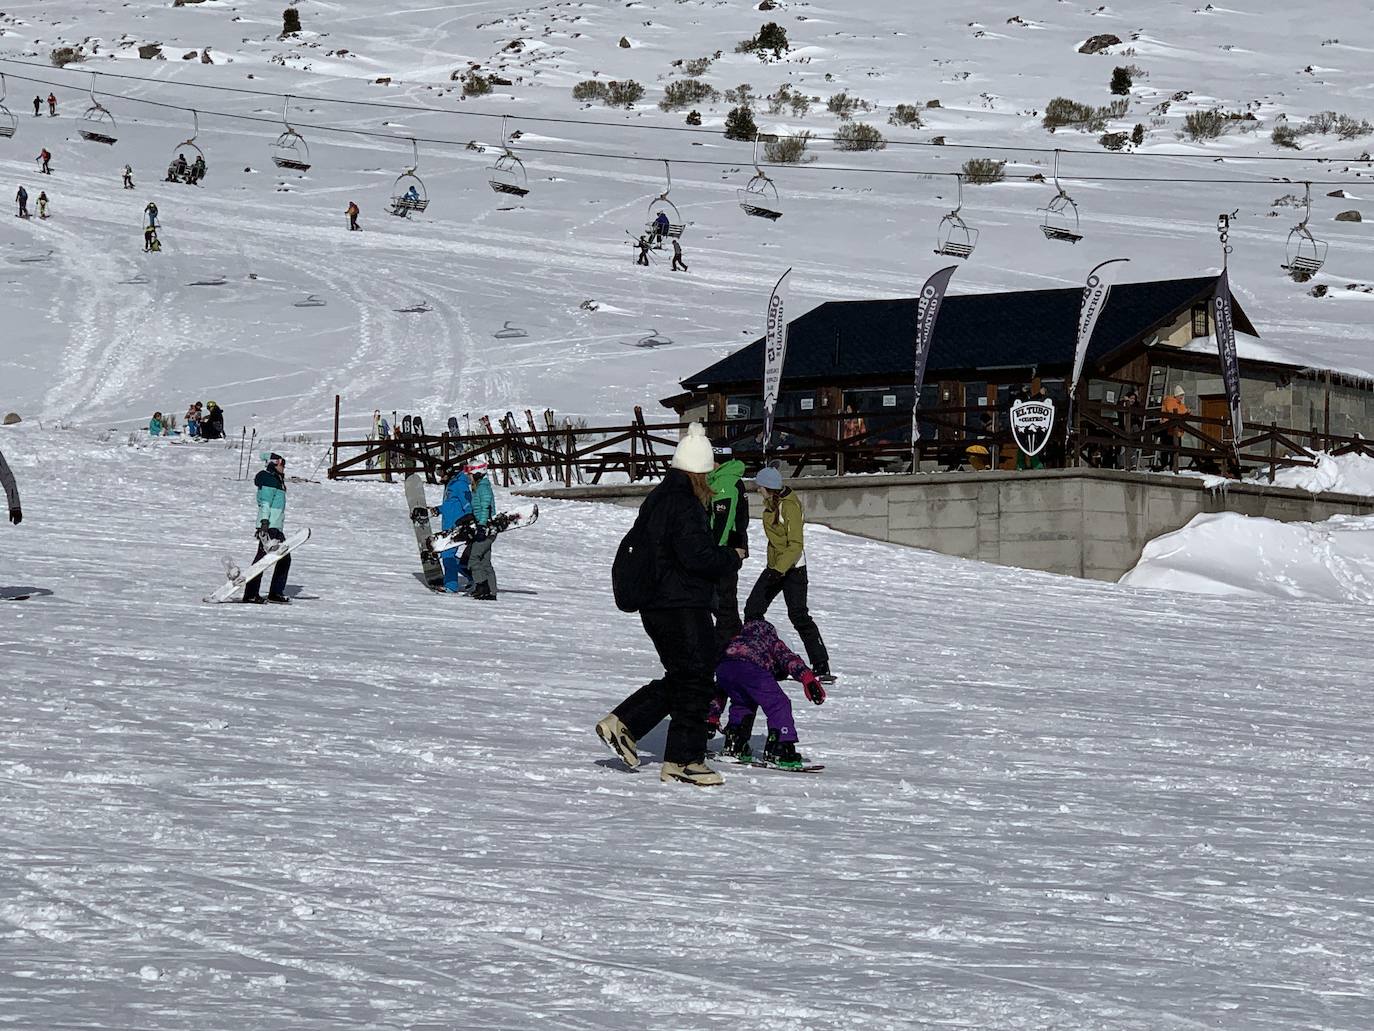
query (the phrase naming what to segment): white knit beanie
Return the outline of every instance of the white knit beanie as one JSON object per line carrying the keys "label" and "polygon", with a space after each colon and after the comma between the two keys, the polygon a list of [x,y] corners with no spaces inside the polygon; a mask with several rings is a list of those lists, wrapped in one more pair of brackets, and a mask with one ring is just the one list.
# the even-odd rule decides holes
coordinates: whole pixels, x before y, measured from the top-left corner
{"label": "white knit beanie", "polygon": [[671,467],[690,473],[710,473],[715,467],[713,450],[702,425],[694,422],[689,426],[686,434],[677,445],[671,463]]}

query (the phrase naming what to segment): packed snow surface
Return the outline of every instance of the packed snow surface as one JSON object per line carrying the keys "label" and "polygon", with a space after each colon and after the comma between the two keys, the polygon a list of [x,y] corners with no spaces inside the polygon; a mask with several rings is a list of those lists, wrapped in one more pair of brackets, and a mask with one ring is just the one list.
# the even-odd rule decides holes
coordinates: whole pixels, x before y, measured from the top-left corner
{"label": "packed snow surface", "polygon": [[[841,675],[823,708],[795,698],[804,754],[828,766],[817,776],[724,768],[727,785],[712,791],[659,783],[660,732],[647,738],[643,771],[629,774],[594,738],[593,722],[656,669],[643,631],[611,602],[607,569],[630,510],[547,501],[538,524],[497,541],[502,597],[494,606],[425,591],[399,484],[292,483],[286,526],[315,532],[295,556],[290,607],[203,606],[224,555],[250,557],[252,485],[238,480],[234,450],[125,440],[25,425],[0,434],[24,492],[25,522],[0,529],[0,594],[38,588],[32,600],[0,603],[5,705],[0,710],[0,1014],[14,1027],[129,1029],[700,1028],[837,1029],[1361,1029],[1373,1024],[1370,736],[1368,610],[1153,592],[992,567],[812,529],[808,549],[813,606]],[[274,443],[305,477],[320,449]],[[759,573],[760,538],[743,580]]]}

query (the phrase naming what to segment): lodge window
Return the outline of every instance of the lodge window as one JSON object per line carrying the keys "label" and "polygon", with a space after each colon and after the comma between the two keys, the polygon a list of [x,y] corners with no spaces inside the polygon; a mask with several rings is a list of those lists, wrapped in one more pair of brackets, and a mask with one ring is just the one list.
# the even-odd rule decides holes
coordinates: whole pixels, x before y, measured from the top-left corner
{"label": "lodge window", "polygon": [[1192,307],[1191,318],[1192,329],[1191,334],[1193,338],[1205,337],[1209,334],[1208,310],[1206,305],[1196,305]]}

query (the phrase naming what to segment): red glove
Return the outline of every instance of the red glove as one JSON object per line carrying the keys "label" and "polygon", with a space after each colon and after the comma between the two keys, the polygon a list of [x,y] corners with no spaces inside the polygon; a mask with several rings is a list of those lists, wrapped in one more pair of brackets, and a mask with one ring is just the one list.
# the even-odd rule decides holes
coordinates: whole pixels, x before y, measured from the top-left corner
{"label": "red glove", "polygon": [[807,699],[817,705],[823,704],[827,696],[824,686],[812,671],[807,670],[799,677]]}

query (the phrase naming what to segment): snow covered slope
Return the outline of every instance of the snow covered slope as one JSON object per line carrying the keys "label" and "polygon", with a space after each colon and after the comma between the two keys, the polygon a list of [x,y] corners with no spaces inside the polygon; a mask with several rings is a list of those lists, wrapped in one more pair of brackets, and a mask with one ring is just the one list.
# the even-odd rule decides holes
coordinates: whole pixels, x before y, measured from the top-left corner
{"label": "snow covered slope", "polygon": [[[955,291],[1077,284],[1097,259],[1130,255],[1132,279],[1192,274],[1218,266],[1215,214],[1240,208],[1232,275],[1243,302],[1272,345],[1313,363],[1374,370],[1367,331],[1374,295],[1344,287],[1374,279],[1366,227],[1332,220],[1337,210],[1360,207],[1368,165],[1351,164],[1372,138],[1304,137],[1302,153],[1272,147],[1267,134],[1280,111],[1295,123],[1323,109],[1369,118],[1369,23],[1360,5],[1323,4],[1318,11],[1266,0],[1238,9],[1188,3],[1041,4],[1019,10],[979,0],[948,9],[897,2],[788,3],[766,16],[749,4],[688,0],[522,5],[506,0],[392,7],[363,0],[300,0],[303,35],[280,40],[282,3],[15,0],[0,19],[0,56],[31,63],[3,65],[20,133],[0,146],[0,183],[48,190],[52,220],[0,223],[0,281],[7,328],[0,336],[1,402],[26,414],[126,426],[199,397],[224,404],[231,424],[319,431],[342,391],[348,425],[361,425],[374,407],[420,411],[429,416],[551,405],[561,412],[614,417],[674,391],[677,379],[760,333],[767,286],[790,264],[797,309],[831,299],[907,294],[941,261],[931,253],[936,220],[953,204],[951,179],[839,171],[840,166],[947,175],[978,154],[1010,158],[1009,173],[1048,172],[1048,155],[1010,148],[1062,146],[1067,184],[1082,208],[1086,240],[1076,248],[1042,239],[1035,218],[1051,187],[1019,181],[966,190],[964,214],[984,232],[977,252],[956,277]],[[858,117],[880,127],[892,143],[885,152],[841,153],[820,142],[815,165],[774,171],[788,211],[776,225],[742,216],[735,195],[751,172],[749,144],[652,128],[685,126],[655,106],[678,61],[719,52],[703,77],[722,91],[747,82],[762,96],[787,83],[823,101],[805,115],[757,113],[764,131],[835,132],[823,100],[842,89],[878,107]],[[1139,66],[1129,111],[1109,128],[1149,130],[1139,155],[1106,154],[1093,133],[1044,131],[1039,116],[1054,95],[1105,105],[1113,66]],[[1318,185],[1312,226],[1332,241],[1323,299],[1286,280],[1277,266],[1296,208],[1271,204],[1298,189],[1279,178],[1357,180],[1340,200]],[[690,273],[634,269],[624,230],[641,228],[647,203],[664,188],[661,158],[674,159],[672,197],[691,224],[684,241]],[[512,114],[533,187],[524,209],[498,212],[483,170],[494,158],[463,145],[499,143],[502,113]],[[266,159],[281,111],[279,98],[200,90],[202,85],[301,95],[291,119],[309,138],[315,165],[305,177],[278,173]],[[75,131],[90,70],[160,79],[160,85],[102,79],[102,99],[120,122],[114,148],[79,141]],[[202,189],[157,182],[193,123],[186,111],[137,104],[135,98],[197,109],[210,173]],[[383,210],[393,178],[411,161],[408,136],[427,139],[419,158],[433,201],[426,215],[404,223]],[[1258,115],[1260,130],[1198,145],[1176,139],[1186,113],[1214,107]],[[569,88],[590,77],[639,80],[648,93],[633,111],[581,107]],[[732,52],[767,17],[784,24],[794,48],[781,63]],[[166,251],[150,258],[139,252],[142,207],[155,197],[164,217]],[[466,101],[451,76],[476,65],[513,83]],[[60,118],[32,118],[28,99],[58,83]],[[91,58],[62,72],[47,65],[57,45],[80,45]],[[1122,182],[1138,177],[1246,179],[1246,186]],[[1083,39],[1110,31],[1125,41],[1105,55],[1078,54]],[[921,106],[924,128],[887,125],[896,103]],[[353,198],[363,207],[364,233],[345,233],[343,208]],[[342,100],[424,105],[436,113],[343,105]],[[705,128],[720,128],[729,104],[700,105]],[[54,175],[36,176],[32,159],[44,145],[54,153]],[[594,119],[605,127],[518,120],[521,115]],[[167,61],[139,60],[137,44],[161,43]],[[133,163],[139,189],[120,190],[118,169]],[[529,332],[519,340],[493,338],[507,320]],[[390,134],[390,140],[324,131],[315,126]],[[942,136],[951,147],[903,147]],[[637,346],[655,333],[669,345]],[[1299,160],[1214,161],[1248,156]],[[295,307],[312,294],[326,306]]]}
{"label": "snow covered slope", "polygon": [[[642,631],[610,603],[606,568],[631,512],[550,501],[538,526],[498,542],[504,598],[495,606],[426,594],[397,485],[293,484],[287,526],[314,528],[291,573],[297,601],[285,608],[200,605],[226,549],[246,557],[252,497],[229,450],[162,444],[138,448],[26,425],[0,434],[25,494],[25,523],[0,531],[0,588],[34,586],[53,593],[0,605],[4,705],[0,710],[0,1015],[15,1027],[133,1029],[739,1028],[802,1031],[944,1028],[1258,1031],[1369,1027],[1374,1011],[1368,955],[1370,808],[1369,609],[1342,611],[1141,591],[965,562],[816,530],[808,539],[815,611],[843,677],[821,709],[797,701],[803,750],[829,765],[815,777],[726,769],[727,786],[707,793],[657,781],[658,733],[643,773],[625,773],[591,734],[592,723],[655,668]],[[300,475],[319,455],[287,449]]]}

